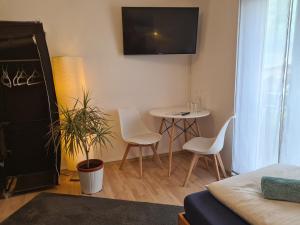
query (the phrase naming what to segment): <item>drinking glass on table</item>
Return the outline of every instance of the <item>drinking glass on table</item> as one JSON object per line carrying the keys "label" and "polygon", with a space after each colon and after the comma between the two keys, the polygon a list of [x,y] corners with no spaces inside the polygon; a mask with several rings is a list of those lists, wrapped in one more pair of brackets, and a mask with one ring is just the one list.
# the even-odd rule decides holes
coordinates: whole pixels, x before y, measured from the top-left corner
{"label": "drinking glass on table", "polygon": [[197,111],[197,103],[196,102],[192,102],[191,107],[191,113],[196,113]]}
{"label": "drinking glass on table", "polygon": [[199,96],[196,100],[196,112],[198,112],[196,113],[201,112],[201,99]]}
{"label": "drinking glass on table", "polygon": [[188,101],[186,104],[187,110],[189,112],[191,112],[191,106],[192,102]]}

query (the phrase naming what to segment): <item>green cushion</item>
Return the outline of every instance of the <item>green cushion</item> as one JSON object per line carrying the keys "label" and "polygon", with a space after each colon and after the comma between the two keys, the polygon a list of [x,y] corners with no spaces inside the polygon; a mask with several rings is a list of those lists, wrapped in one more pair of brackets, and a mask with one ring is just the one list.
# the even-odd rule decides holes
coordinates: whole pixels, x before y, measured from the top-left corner
{"label": "green cushion", "polygon": [[264,176],[261,180],[261,187],[264,197],[268,199],[280,200],[294,202],[300,203],[300,180],[288,179],[273,177]]}

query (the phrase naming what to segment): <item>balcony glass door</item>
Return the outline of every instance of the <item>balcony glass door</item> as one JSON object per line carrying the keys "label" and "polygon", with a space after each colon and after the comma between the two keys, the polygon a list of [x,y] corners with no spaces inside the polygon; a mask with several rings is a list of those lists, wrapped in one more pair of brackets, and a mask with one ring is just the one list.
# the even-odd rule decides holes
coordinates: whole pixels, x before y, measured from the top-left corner
{"label": "balcony glass door", "polygon": [[296,81],[297,79],[299,88],[299,65],[296,66],[297,55],[300,50],[295,48],[300,26],[296,30],[297,15],[297,0],[284,1],[280,0],[241,0],[237,68],[236,97],[235,105],[236,115],[233,161],[233,170],[238,173],[248,172],[271,164],[283,162],[288,162],[291,156],[290,145],[294,145],[295,143],[288,134],[297,128],[294,123],[294,113],[289,112],[294,104],[298,94]]}

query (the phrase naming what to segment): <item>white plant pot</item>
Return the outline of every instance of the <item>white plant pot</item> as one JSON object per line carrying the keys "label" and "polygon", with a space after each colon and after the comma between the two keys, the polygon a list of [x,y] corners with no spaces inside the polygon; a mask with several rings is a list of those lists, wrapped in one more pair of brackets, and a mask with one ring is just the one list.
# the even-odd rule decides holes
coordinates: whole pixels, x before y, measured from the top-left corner
{"label": "white plant pot", "polygon": [[87,164],[87,161],[80,162],[77,166],[78,171],[80,180],[81,189],[82,193],[87,194],[91,194],[96,193],[101,191],[103,186],[103,172],[104,170],[103,161],[95,159],[91,159],[93,160],[90,160],[91,167],[88,169],[83,166]]}

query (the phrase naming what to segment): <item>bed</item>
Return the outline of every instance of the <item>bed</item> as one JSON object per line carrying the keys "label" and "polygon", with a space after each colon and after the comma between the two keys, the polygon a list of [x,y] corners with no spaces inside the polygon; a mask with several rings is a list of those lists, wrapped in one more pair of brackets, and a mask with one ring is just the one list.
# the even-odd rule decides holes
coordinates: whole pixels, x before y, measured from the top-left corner
{"label": "bed", "polygon": [[184,223],[182,225],[190,224],[191,225],[249,225],[242,218],[237,215],[231,210],[221,203],[208,191],[203,191],[189,195],[185,198],[184,203],[185,214],[180,216],[187,221]]}
{"label": "bed", "polygon": [[184,203],[185,212],[179,215],[179,225],[240,225],[244,224],[263,225],[293,225],[300,224],[300,204],[298,203],[270,200],[265,199],[262,194],[260,187],[260,181],[262,176],[273,176],[296,179],[300,179],[300,167],[283,165],[274,165],[249,173],[233,177],[208,185],[208,190],[190,195],[185,198]]}

